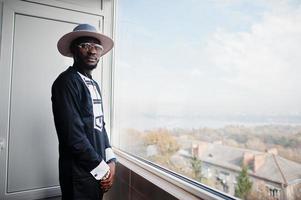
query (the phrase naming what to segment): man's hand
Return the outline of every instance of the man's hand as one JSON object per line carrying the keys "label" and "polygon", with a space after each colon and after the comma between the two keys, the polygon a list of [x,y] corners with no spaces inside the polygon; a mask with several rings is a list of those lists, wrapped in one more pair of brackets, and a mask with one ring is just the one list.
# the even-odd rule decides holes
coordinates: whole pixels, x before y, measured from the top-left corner
{"label": "man's hand", "polygon": [[108,178],[104,180],[101,181],[101,190],[102,188],[103,192],[107,192],[112,186],[115,176],[115,162],[112,162],[108,163],[108,164],[110,168],[110,173]]}

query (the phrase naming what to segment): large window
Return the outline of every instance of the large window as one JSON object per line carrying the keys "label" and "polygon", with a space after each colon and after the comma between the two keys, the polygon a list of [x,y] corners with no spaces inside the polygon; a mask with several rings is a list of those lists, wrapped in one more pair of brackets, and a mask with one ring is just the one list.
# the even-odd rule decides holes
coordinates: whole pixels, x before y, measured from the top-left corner
{"label": "large window", "polygon": [[300,88],[301,60],[300,52],[301,36],[301,2],[297,0],[245,0],[241,1],[235,0],[155,0],[151,1],[131,0],[120,0],[117,5],[116,56],[114,78],[114,129],[119,136],[116,146],[123,150],[151,161],[215,189],[243,199],[301,199],[301,92]]}

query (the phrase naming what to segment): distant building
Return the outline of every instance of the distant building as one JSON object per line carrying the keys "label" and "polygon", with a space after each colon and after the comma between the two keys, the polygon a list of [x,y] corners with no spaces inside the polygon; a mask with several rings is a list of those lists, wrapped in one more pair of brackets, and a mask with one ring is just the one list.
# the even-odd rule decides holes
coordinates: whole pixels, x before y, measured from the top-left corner
{"label": "distant building", "polygon": [[203,177],[211,180],[215,180],[218,184],[219,189],[232,195],[234,195],[236,184],[237,184],[236,179],[241,170],[243,164],[249,166],[249,175],[253,183],[253,191],[257,193],[265,193],[269,199],[278,200],[294,200],[301,199],[301,164],[291,161],[279,156],[276,149],[272,149],[266,152],[261,152],[245,149],[232,147],[223,145],[220,143],[214,143],[201,142],[192,145],[192,150],[191,152],[192,156],[197,156],[202,162],[202,171]]}

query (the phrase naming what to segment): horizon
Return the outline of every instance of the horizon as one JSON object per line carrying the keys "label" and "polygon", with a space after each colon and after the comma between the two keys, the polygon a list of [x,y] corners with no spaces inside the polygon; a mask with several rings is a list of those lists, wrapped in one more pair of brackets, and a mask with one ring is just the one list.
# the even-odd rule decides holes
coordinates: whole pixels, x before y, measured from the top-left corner
{"label": "horizon", "polygon": [[301,41],[301,2],[290,0],[275,1],[265,0],[252,0],[240,1],[234,0],[212,1],[163,1],[156,0],[151,2],[143,1],[137,1],[129,3],[125,1],[119,2],[119,14],[117,18],[116,57],[115,97],[117,119],[127,118],[133,121],[139,120],[148,127],[153,122],[160,124],[164,122],[153,121],[152,117],[168,116],[188,118],[181,122],[165,122],[173,126],[189,124],[194,127],[200,123],[191,123],[192,117],[211,116],[206,119],[213,120],[231,121],[233,117],[243,121],[257,122],[258,118],[264,123],[301,123],[301,95],[299,74],[301,74],[299,48]]}

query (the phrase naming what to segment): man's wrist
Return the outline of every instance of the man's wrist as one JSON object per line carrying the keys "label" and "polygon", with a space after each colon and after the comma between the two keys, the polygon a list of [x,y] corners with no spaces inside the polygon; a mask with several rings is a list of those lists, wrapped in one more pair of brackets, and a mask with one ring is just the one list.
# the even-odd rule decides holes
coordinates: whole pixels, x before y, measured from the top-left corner
{"label": "man's wrist", "polygon": [[95,168],[90,172],[92,175],[96,180],[100,180],[107,174],[110,169],[109,165],[103,160],[102,160],[96,168]]}
{"label": "man's wrist", "polygon": [[107,162],[107,164],[112,163],[117,164],[117,159],[115,158],[111,159]]}

